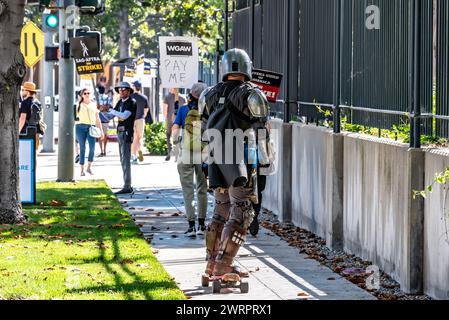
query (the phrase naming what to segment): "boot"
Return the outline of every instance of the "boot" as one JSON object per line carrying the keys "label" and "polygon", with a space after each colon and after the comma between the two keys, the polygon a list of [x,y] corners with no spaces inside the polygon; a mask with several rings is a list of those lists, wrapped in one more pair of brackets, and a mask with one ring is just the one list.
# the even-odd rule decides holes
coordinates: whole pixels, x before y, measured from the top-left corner
{"label": "boot", "polygon": [[253,220],[250,225],[249,228],[250,233],[252,236],[256,236],[258,234],[259,230],[258,213],[256,213]]}

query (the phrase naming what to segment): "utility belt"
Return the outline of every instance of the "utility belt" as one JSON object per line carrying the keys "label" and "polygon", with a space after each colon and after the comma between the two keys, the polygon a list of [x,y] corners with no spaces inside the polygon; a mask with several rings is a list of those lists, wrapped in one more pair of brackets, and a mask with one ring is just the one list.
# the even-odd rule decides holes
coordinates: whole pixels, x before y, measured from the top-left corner
{"label": "utility belt", "polygon": [[128,127],[124,126],[117,126],[117,132],[120,132],[133,131],[133,128]]}
{"label": "utility belt", "polygon": [[125,142],[132,143],[133,141],[133,137],[134,131],[133,133],[133,128],[131,128],[124,126],[117,126],[117,130],[118,134],[123,133],[125,137]]}

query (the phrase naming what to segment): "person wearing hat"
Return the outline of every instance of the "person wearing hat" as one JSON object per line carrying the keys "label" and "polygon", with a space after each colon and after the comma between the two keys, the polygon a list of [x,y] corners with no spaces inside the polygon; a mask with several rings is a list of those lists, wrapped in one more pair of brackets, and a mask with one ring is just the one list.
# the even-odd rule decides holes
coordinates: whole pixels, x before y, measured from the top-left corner
{"label": "person wearing hat", "polygon": [[137,159],[141,162],[144,160],[142,150],[141,151],[143,141],[145,126],[145,119],[149,110],[149,105],[147,97],[141,93],[142,85],[140,81],[137,80],[133,82],[133,86],[134,92],[131,97],[136,100],[137,105],[136,118],[134,124],[134,139],[132,147],[132,163],[137,164]]}
{"label": "person wearing hat", "polygon": [[[27,129],[30,125],[30,119],[32,115],[32,109],[33,103],[41,107],[41,104],[36,97],[36,93],[40,91],[36,89],[35,83],[31,82],[25,82],[21,89],[21,95],[23,100],[21,102],[19,111],[20,115],[19,120],[19,134],[27,134]],[[39,126],[34,126],[36,129],[36,152],[39,146],[39,138],[40,130]]]}
{"label": "person wearing hat", "polygon": [[[179,157],[177,166],[183,193],[186,214],[189,225],[185,235],[188,237],[193,238],[199,235],[204,235],[206,229],[205,222],[207,211],[207,182],[206,177],[202,169],[201,158],[201,145],[196,148],[192,146],[197,142],[201,143],[201,129],[197,132],[193,129],[195,126],[195,122],[201,125],[198,109],[198,100],[201,94],[208,86],[204,83],[195,83],[191,89],[188,98],[188,104],[180,107],[176,116],[173,126],[173,136],[176,142],[179,131],[182,129],[183,133],[181,139],[181,157]],[[196,217],[194,204],[195,190],[196,188],[198,217],[198,229],[195,228]],[[196,151],[199,155],[195,156]]]}
{"label": "person wearing hat", "polygon": [[134,133],[134,122],[136,117],[137,105],[135,100],[131,96],[134,90],[133,90],[128,82],[120,82],[118,86],[115,87],[115,91],[120,94],[120,99],[117,103],[114,109],[110,110],[109,114],[118,118],[117,133],[119,145],[120,157],[124,181],[124,188],[114,194],[126,194],[133,193],[134,191],[131,184],[131,149]]}

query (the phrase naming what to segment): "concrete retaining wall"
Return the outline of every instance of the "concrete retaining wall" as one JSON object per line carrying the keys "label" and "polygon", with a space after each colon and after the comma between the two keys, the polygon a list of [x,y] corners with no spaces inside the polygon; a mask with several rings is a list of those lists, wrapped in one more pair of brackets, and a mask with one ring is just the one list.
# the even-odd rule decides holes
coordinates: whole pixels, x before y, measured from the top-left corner
{"label": "concrete retaining wall", "polygon": [[[290,218],[293,223],[325,238],[329,247],[336,249],[340,248],[370,261],[388,273],[401,284],[401,289],[409,293],[425,293],[437,299],[449,299],[449,188],[444,189],[437,183],[425,201],[420,197],[413,199],[413,190],[421,190],[432,182],[435,174],[449,167],[449,150],[422,150],[410,149],[408,145],[387,140],[355,134],[334,134],[328,130],[314,126],[295,124],[290,127],[279,120],[274,120],[271,126],[279,132],[277,137],[278,171],[276,175],[269,177],[264,195],[263,206],[279,215],[280,220],[285,222]],[[287,153],[290,139],[291,159]],[[286,200],[286,195],[291,198],[291,205]]]}
{"label": "concrete retaining wall", "polygon": [[291,124],[285,124],[281,119],[275,119],[270,121],[272,132],[271,138],[272,138],[276,147],[276,166],[277,170],[275,174],[267,177],[267,181],[265,190],[263,193],[263,197],[262,206],[267,209],[274,212],[278,217],[281,222],[290,222],[291,220],[291,174]]}
{"label": "concrete retaining wall", "polygon": [[[449,196],[447,187],[445,191],[439,184],[435,184],[433,191],[428,197],[425,202],[424,235],[424,292],[432,297],[440,299],[449,299],[449,206]],[[425,153],[425,186],[430,185],[434,179],[436,173],[443,172],[449,165],[449,150],[427,150]]]}
{"label": "concrete retaining wall", "polygon": [[333,134],[331,130],[320,127],[298,124],[294,124],[292,134],[292,222],[296,225],[311,231],[326,240],[329,247],[340,249],[342,244],[342,229],[343,225],[342,216],[342,194],[343,136]]}
{"label": "concrete retaining wall", "polygon": [[408,145],[396,143],[386,140],[351,134],[345,136],[344,143],[344,246],[345,250],[370,261],[388,273],[394,278],[399,281],[403,290],[407,292],[418,292],[422,290],[422,236],[423,213],[420,209],[422,200],[412,200],[412,191],[421,189],[423,184],[423,176],[424,154],[419,150],[409,150]]}

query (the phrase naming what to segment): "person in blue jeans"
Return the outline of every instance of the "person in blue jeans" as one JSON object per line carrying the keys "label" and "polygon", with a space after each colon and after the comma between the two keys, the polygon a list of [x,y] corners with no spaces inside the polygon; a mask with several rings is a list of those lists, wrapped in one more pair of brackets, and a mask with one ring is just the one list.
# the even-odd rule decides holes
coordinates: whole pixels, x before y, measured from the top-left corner
{"label": "person in blue jeans", "polygon": [[[86,141],[88,142],[89,146],[88,162],[86,171],[92,175],[93,173],[91,168],[94,158],[96,139],[89,134],[89,130],[92,125],[96,125],[100,129],[102,128],[99,116],[99,112],[96,106],[96,104],[91,101],[91,93],[89,89],[85,88],[80,91],[80,100],[77,106],[76,111],[77,120],[75,128],[77,140],[79,143],[80,153],[80,157],[79,161],[81,169],[81,176],[85,176],[84,168],[86,148]],[[101,140],[104,135],[102,130],[102,133]]]}

